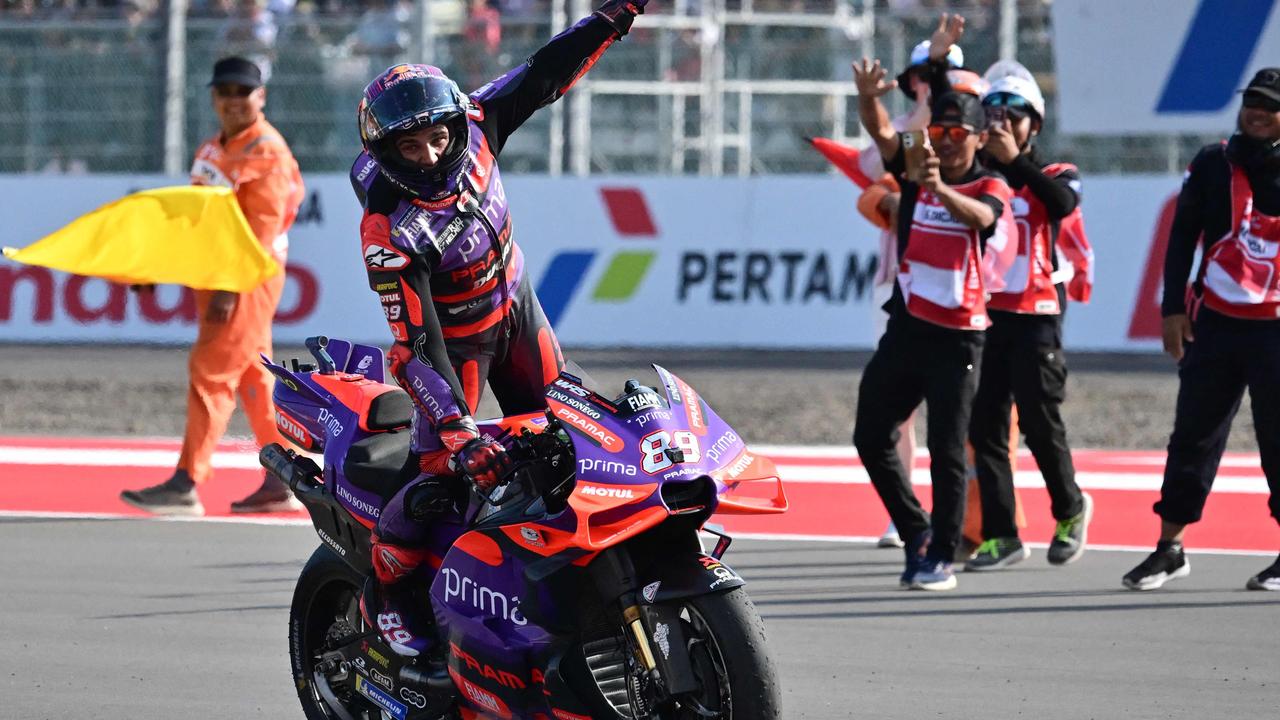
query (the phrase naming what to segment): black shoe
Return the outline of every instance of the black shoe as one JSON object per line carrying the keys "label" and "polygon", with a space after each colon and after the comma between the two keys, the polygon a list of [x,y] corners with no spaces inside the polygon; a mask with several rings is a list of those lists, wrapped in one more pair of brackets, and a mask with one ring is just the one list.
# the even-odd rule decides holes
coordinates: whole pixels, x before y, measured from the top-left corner
{"label": "black shoe", "polygon": [[972,558],[967,561],[964,567],[966,571],[980,571],[1001,569],[1017,563],[1028,558],[1030,553],[1017,536],[1008,538],[994,538],[986,541],[981,544]]}
{"label": "black shoe", "polygon": [[268,513],[297,511],[303,507],[284,483],[278,480],[274,476],[266,475],[262,485],[254,492],[244,499],[233,502],[230,507],[231,513]]}
{"label": "black shoe", "polygon": [[156,515],[173,516],[203,516],[205,511],[194,488],[190,486],[184,487],[174,481],[174,477],[166,482],[139,490],[127,490],[120,493],[120,499],[127,504]]}
{"label": "black shoe", "polygon": [[1057,523],[1054,537],[1047,551],[1047,558],[1050,564],[1063,565],[1076,561],[1083,554],[1087,541],[1087,531],[1093,515],[1093,500],[1087,492],[1082,494],[1083,500],[1083,507],[1080,514]]}
{"label": "black shoe", "polygon": [[1140,564],[1123,577],[1123,584],[1130,589],[1142,591],[1158,589],[1169,580],[1187,576],[1191,570],[1183,548],[1180,542],[1162,541],[1157,546],[1156,551],[1151,554]]}
{"label": "black shoe", "polygon": [[1247,583],[1246,587],[1251,590],[1280,591],[1280,556],[1274,563],[1255,576],[1251,577]]}
{"label": "black shoe", "polygon": [[911,588],[915,575],[924,561],[928,549],[931,542],[931,531],[926,530],[916,535],[904,538],[904,570],[900,577],[900,587],[904,589]]}

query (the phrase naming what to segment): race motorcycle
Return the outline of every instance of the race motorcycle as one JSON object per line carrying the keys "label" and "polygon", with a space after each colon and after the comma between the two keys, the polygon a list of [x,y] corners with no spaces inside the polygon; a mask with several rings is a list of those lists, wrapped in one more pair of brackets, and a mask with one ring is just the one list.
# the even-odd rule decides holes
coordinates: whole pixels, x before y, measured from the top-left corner
{"label": "race motorcycle", "polygon": [[[307,718],[345,720],[515,718],[534,720],[694,720],[774,720],[781,718],[779,686],[758,613],[747,596],[742,577],[721,560],[731,538],[705,526],[712,513],[766,514],[786,511],[786,496],[773,462],[752,452],[687,383],[655,364],[662,393],[629,379],[622,395],[609,401],[567,372],[545,388],[547,411],[477,423],[482,433],[503,444],[516,463],[504,482],[487,496],[470,489],[463,517],[437,549],[438,568],[423,601],[432,603],[447,672],[428,673],[412,659],[397,656],[359,612],[359,593],[371,566],[370,533],[385,502],[417,471],[408,459],[412,405],[406,392],[384,382],[384,353],[375,347],[319,337],[306,341],[315,364],[265,365],[278,380],[274,394],[279,430],[302,450],[323,456],[323,468],[304,455],[271,443],[260,452],[263,466],[291,487],[308,511],[321,541],[297,581],[290,616],[290,652],[296,688]],[[716,542],[706,553],[699,531]]]}

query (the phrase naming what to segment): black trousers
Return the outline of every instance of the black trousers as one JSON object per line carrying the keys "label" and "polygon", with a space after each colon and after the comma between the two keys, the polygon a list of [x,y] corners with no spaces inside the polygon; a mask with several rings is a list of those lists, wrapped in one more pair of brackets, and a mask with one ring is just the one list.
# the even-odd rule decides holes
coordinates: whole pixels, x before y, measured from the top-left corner
{"label": "black trousers", "polygon": [[1227,317],[1202,306],[1193,325],[1194,342],[1189,343],[1179,369],[1180,385],[1160,500],[1153,507],[1163,520],[1182,525],[1199,521],[1226,445],[1232,420],[1238,410],[1246,387],[1249,391],[1262,468],[1270,489],[1269,509],[1273,517],[1280,521],[1280,320],[1243,320]]}
{"label": "black trousers", "polygon": [[[899,311],[890,318],[887,330],[861,378],[853,442],[877,492],[903,538],[909,540],[932,528],[929,556],[950,561],[960,540],[967,484],[965,442],[973,397],[978,383],[979,363],[984,333],[947,329],[924,322]],[[930,452],[933,502],[932,517],[926,513],[911,487],[909,469],[902,465],[896,450],[900,426],[923,401],[927,404],[927,445]]]}
{"label": "black trousers", "polygon": [[1028,315],[991,311],[993,326],[988,329],[982,359],[981,380],[975,397],[969,435],[975,454],[975,466],[981,501],[984,538],[1017,537],[1014,474],[1009,457],[1010,409],[1016,402],[1019,427],[1039,467],[1051,499],[1052,514],[1057,521],[1070,518],[1083,511],[1083,498],[1075,479],[1075,471],[1060,410],[1064,398],[1067,373],[1062,347],[1062,324],[1061,315]]}

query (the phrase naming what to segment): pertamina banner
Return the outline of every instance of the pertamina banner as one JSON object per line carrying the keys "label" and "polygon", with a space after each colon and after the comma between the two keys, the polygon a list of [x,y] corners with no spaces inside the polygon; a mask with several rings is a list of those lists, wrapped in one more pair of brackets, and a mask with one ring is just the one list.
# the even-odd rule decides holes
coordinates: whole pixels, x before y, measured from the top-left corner
{"label": "pertamina banner", "polygon": [[1057,0],[1052,3],[1053,46],[1059,102],[1057,116],[1064,132],[1107,135],[1161,133],[1231,133],[1239,105],[1239,92],[1260,67],[1280,65],[1280,13],[1275,12],[1280,0]]}
{"label": "pertamina banner", "polygon": [[[834,176],[745,179],[509,177],[515,238],[527,254],[530,278],[564,345],[583,347],[652,347],[869,349],[875,342],[871,285],[877,268],[878,233],[856,213],[854,186]],[[1167,222],[1178,177],[1090,178],[1084,185],[1086,222],[1097,257],[1096,293],[1090,306],[1070,305],[1067,319],[1068,347],[1093,350],[1158,350],[1161,217]],[[345,175],[311,175],[306,178],[308,193],[291,237],[286,288],[274,326],[277,342],[295,343],[317,333],[386,345],[390,337],[376,295],[369,289],[356,235],[360,213]],[[116,284],[0,261],[0,341],[189,343],[195,336],[194,304],[188,290],[164,286],[153,296],[139,296]],[[0,177],[0,215],[6,219],[4,243],[22,246],[98,206],[132,191],[171,183],[164,177]],[[173,238],[174,252],[181,252],[183,238]]]}

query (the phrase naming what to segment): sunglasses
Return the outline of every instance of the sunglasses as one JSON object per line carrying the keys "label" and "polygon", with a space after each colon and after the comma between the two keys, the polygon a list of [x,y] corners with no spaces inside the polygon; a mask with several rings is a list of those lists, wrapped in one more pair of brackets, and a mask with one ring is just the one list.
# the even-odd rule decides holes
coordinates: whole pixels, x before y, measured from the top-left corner
{"label": "sunglasses", "polygon": [[1258,109],[1271,113],[1280,112],[1280,101],[1278,101],[1263,95],[1255,93],[1246,93],[1243,98],[1242,103],[1243,108]]}
{"label": "sunglasses", "polygon": [[944,125],[930,125],[928,128],[928,133],[931,143],[939,143],[945,136],[954,144],[959,144],[964,142],[974,132],[969,128],[964,126],[956,125],[942,126]]}
{"label": "sunglasses", "polygon": [[215,96],[222,98],[242,98],[247,97],[253,93],[256,88],[240,85],[215,85],[213,89]]}

